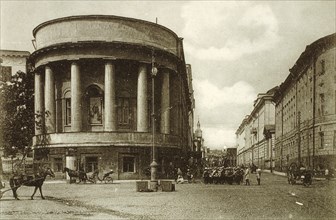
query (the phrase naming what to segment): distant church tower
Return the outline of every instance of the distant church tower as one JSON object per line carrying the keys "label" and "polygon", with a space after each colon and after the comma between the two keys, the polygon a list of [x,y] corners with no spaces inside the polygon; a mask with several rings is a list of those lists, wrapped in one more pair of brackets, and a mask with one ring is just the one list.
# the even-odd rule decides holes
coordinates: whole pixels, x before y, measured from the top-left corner
{"label": "distant church tower", "polygon": [[202,131],[200,127],[200,123],[198,119],[197,126],[197,127],[195,131],[195,137],[197,140],[201,140],[202,138]]}
{"label": "distant church tower", "polygon": [[194,147],[193,151],[200,152],[201,152],[201,158],[205,158],[206,148],[204,146],[204,139],[203,139],[201,127],[199,119],[198,118],[197,127],[194,134]]}

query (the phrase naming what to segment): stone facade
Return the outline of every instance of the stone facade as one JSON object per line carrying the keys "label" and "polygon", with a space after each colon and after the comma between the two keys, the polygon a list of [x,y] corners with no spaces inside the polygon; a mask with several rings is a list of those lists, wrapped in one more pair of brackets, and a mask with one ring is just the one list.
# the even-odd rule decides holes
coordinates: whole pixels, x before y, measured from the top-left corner
{"label": "stone facade", "polygon": [[278,91],[275,96],[276,108],[276,145],[275,149],[276,153],[276,169],[284,172],[291,163],[301,164],[308,167],[316,169],[322,169],[335,166],[336,142],[336,62],[335,54],[336,34],[332,34],[318,40],[307,46],[305,51],[301,55],[296,62],[294,66],[290,69],[290,73],[286,79],[280,86]]}
{"label": "stone facade", "polygon": [[[98,169],[102,172],[113,169],[117,179],[132,179],[145,178],[145,170],[152,161],[152,148],[154,137],[155,158],[159,166],[159,172],[164,176],[171,164],[181,166],[180,159],[192,149],[190,133],[189,116],[193,109],[185,61],[183,51],[183,41],[174,32],[158,24],[135,19],[113,16],[72,16],[48,21],[37,26],[33,31],[36,51],[30,57],[35,67],[35,112],[42,115],[41,120],[45,121],[45,128],[36,127],[33,143],[35,149],[43,146],[41,137],[46,137],[46,145],[50,150],[49,159],[54,170],[60,172],[65,167],[72,169],[83,169],[88,172]],[[157,76],[151,76],[157,69]]]}
{"label": "stone facade", "polygon": [[246,116],[239,127],[236,132],[237,156],[237,164],[240,165],[250,166],[253,164],[263,169],[272,169],[274,166],[274,149],[275,117],[274,119],[275,111],[275,106],[272,100],[277,87],[276,87],[263,94],[258,94],[258,98],[255,100],[254,107],[250,115]]}
{"label": "stone facade", "polygon": [[10,77],[16,73],[16,72],[21,71],[26,73],[27,70],[26,65],[27,60],[30,54],[28,51],[24,51],[4,50],[0,50],[0,81],[6,81],[10,80]]}

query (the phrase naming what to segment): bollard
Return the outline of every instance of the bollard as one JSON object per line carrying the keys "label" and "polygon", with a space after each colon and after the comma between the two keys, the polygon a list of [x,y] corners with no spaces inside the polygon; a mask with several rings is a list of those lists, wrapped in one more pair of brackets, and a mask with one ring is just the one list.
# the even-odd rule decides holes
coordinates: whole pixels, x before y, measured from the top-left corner
{"label": "bollard", "polygon": [[147,192],[148,190],[148,181],[136,181],[136,192]]}

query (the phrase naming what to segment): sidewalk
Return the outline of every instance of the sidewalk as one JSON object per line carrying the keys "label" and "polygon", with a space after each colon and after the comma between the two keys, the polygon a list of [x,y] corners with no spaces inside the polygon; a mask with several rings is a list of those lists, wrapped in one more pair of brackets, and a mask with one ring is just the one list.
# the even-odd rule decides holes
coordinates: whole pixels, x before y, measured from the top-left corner
{"label": "sidewalk", "polygon": [[[274,171],[274,169],[272,173],[276,175],[285,176],[286,178],[287,174],[284,172]],[[313,177],[313,180],[326,180],[326,178],[324,177]],[[271,171],[266,169],[264,170],[261,171],[268,173],[271,173]],[[332,180],[334,180],[334,178],[329,179]]]}

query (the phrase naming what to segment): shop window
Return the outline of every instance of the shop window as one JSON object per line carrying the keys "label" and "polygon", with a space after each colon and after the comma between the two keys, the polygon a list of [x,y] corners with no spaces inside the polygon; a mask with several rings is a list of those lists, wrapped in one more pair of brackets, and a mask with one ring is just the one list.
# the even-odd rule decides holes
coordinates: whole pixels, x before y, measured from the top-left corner
{"label": "shop window", "polygon": [[98,157],[86,157],[85,160],[86,164],[85,165],[85,171],[88,172],[92,172],[98,169]]}
{"label": "shop window", "polygon": [[133,157],[123,157],[123,172],[134,172],[135,170],[135,158]]}
{"label": "shop window", "polygon": [[62,158],[54,158],[54,168],[53,168],[55,172],[62,172],[63,170],[63,162]]}

